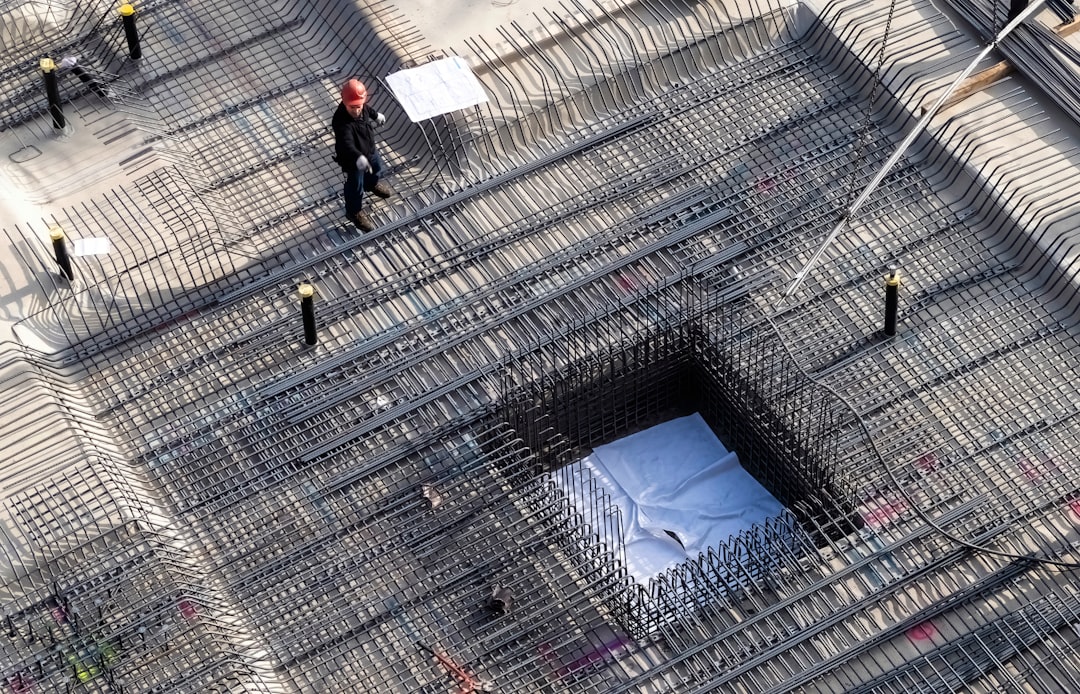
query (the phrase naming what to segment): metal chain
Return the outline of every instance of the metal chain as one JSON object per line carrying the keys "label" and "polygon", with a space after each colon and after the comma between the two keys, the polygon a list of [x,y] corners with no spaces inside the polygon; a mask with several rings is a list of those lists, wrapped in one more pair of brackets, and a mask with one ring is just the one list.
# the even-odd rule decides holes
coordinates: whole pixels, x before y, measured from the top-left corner
{"label": "metal chain", "polygon": [[856,182],[866,152],[874,107],[881,91],[881,77],[887,52],[892,23],[896,7],[896,0],[890,0],[890,5],[874,70],[871,92],[862,123],[857,132],[856,147],[847,183],[848,199],[844,207],[845,211],[850,208],[857,197]]}

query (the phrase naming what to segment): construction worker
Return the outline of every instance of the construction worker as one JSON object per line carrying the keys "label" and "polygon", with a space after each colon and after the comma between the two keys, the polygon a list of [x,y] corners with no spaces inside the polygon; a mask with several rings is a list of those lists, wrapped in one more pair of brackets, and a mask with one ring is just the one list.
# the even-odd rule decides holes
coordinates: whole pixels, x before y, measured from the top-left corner
{"label": "construction worker", "polygon": [[393,195],[390,186],[379,179],[385,168],[375,146],[374,126],[384,124],[386,119],[383,114],[375,111],[367,102],[367,87],[358,79],[350,79],[343,86],[341,92],[341,102],[333,115],[332,126],[335,138],[336,160],[345,174],[344,195],[346,217],[362,231],[369,232],[375,229],[375,224],[362,208],[363,193],[367,190],[384,199]]}

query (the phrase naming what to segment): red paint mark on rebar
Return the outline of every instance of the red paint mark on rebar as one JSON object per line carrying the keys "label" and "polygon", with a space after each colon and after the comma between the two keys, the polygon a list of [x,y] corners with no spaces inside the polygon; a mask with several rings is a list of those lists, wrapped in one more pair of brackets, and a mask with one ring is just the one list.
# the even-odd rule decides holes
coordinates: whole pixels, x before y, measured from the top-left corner
{"label": "red paint mark on rebar", "polygon": [[934,627],[932,623],[928,621],[915,626],[907,630],[906,634],[910,640],[914,642],[921,641],[931,640],[937,633],[936,627]]}
{"label": "red paint mark on rebar", "polygon": [[1070,510],[1077,519],[1080,520],[1080,498],[1072,500],[1068,502],[1068,506]]}
{"label": "red paint mark on rebar", "polygon": [[28,675],[22,673],[19,673],[7,679],[7,683],[10,690],[13,694],[27,694],[33,691],[34,680]]}
{"label": "red paint mark on rebar", "polygon": [[199,621],[199,611],[195,604],[186,599],[179,600],[178,607],[179,611],[183,618],[189,622]]}
{"label": "red paint mark on rebar", "polygon": [[917,469],[923,472],[933,472],[938,468],[939,462],[936,452],[932,451],[925,453],[915,459],[914,464]]}
{"label": "red paint mark on rebar", "polygon": [[904,500],[898,498],[891,501],[880,498],[865,504],[867,510],[861,516],[867,525],[875,529],[881,528],[899,517],[909,507]]}
{"label": "red paint mark on rebar", "polygon": [[1017,461],[1017,466],[1029,481],[1033,482],[1037,482],[1041,480],[1042,476],[1037,466],[1032,462],[1026,458],[1022,458]]}
{"label": "red paint mark on rebar", "polygon": [[766,177],[755,182],[754,187],[759,194],[768,195],[772,193],[776,186],[776,183],[774,179],[770,177]]}
{"label": "red paint mark on rebar", "polygon": [[176,326],[199,315],[199,309],[193,309],[177,317],[164,322],[155,326],[151,330],[154,332],[161,332]]}
{"label": "red paint mark on rebar", "polygon": [[610,659],[622,649],[630,645],[630,641],[624,637],[619,637],[587,653],[583,656],[557,669],[555,674],[560,679],[576,674],[594,665],[600,664]]}
{"label": "red paint mark on rebar", "polygon": [[67,613],[62,606],[58,605],[49,609],[52,617],[56,623],[60,625],[68,623]]}
{"label": "red paint mark on rebar", "polygon": [[458,664],[441,650],[437,651],[421,643],[417,642],[418,647],[434,656],[443,667],[454,677],[458,680],[461,684],[458,694],[473,694],[484,690],[482,683],[473,675],[467,672],[464,667]]}
{"label": "red paint mark on rebar", "polygon": [[616,284],[626,293],[631,293],[637,289],[638,285],[634,276],[621,272],[616,277]]}

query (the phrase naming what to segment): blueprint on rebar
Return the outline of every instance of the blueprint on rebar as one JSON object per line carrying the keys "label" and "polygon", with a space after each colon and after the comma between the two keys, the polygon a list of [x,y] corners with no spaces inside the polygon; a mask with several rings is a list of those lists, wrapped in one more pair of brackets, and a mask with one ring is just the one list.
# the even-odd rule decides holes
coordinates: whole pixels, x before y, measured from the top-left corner
{"label": "blueprint on rebar", "polygon": [[[640,583],[646,584],[654,577],[711,547],[716,548],[728,542],[731,538],[782,514],[783,506],[740,465],[736,453],[727,451],[700,415],[696,414],[672,420],[598,447],[581,461],[580,474],[600,483],[621,512],[620,534],[629,573]],[[579,509],[591,501],[562,485]]]}
{"label": "blueprint on rebar", "polygon": [[418,122],[443,114],[471,107],[488,101],[483,87],[463,58],[452,56],[413,68],[399,71],[386,76],[386,82],[412,122]]}

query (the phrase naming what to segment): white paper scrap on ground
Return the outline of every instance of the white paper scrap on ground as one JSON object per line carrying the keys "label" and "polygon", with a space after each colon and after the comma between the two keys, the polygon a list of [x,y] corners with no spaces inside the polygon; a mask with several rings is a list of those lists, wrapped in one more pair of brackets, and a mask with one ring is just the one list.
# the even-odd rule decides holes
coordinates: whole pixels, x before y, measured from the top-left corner
{"label": "white paper scrap on ground", "polygon": [[418,122],[443,114],[470,107],[488,101],[483,86],[462,58],[453,56],[387,75],[386,82],[412,122]]}
{"label": "white paper scrap on ground", "polygon": [[82,238],[74,240],[72,254],[75,256],[82,256],[108,254],[111,250],[111,243],[109,239],[104,237],[92,237],[90,238]]}
{"label": "white paper scrap on ground", "polygon": [[[648,584],[652,578],[709,548],[724,545],[731,537],[782,514],[783,506],[740,465],[735,453],[727,451],[698,413],[675,419],[598,447],[580,462],[579,479],[571,487],[589,489],[585,478],[592,478],[607,491],[610,501],[620,508],[622,522],[619,531],[630,575],[640,584]],[[592,498],[583,499],[556,474],[551,475],[570,497],[573,504],[580,509],[591,504]]]}

